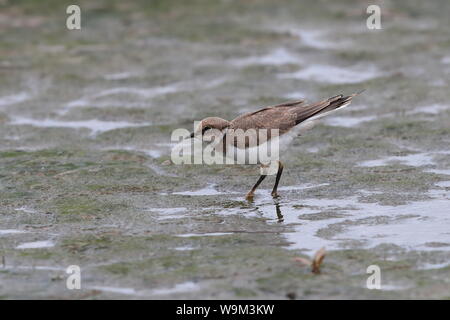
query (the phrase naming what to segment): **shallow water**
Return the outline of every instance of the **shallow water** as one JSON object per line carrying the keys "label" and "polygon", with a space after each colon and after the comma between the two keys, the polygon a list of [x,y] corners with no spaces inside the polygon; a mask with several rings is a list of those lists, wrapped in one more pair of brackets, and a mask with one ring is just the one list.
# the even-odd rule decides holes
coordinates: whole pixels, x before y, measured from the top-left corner
{"label": "shallow water", "polygon": [[[449,285],[446,281],[450,259],[449,215],[450,151],[448,69],[449,36],[448,1],[400,3],[387,0],[388,14],[382,18],[383,30],[366,30],[365,4],[348,1],[310,4],[282,0],[275,10],[270,0],[252,3],[196,1],[189,3],[139,1],[127,4],[111,0],[105,9],[100,2],[80,1],[80,6],[90,15],[79,33],[61,28],[62,3],[49,0],[46,12],[38,1],[5,6],[1,17],[15,16],[15,27],[2,23],[0,51],[0,289],[0,298],[80,298],[65,287],[66,267],[75,264],[81,267],[86,298],[143,298],[216,299],[257,298],[282,299],[295,293],[298,299],[325,298],[368,298],[448,298]],[[257,191],[253,203],[243,199],[258,177],[259,169],[246,166],[169,165],[172,130],[182,128],[192,132],[193,121],[212,115],[232,119],[240,114],[285,101],[305,98],[311,102],[341,93],[348,94],[366,89],[349,107],[326,118],[310,132],[295,140],[282,159],[285,165],[277,200],[270,196],[275,177],[268,177]],[[312,275],[308,268],[296,264],[294,257],[310,257],[322,246],[328,251],[320,275]],[[378,264],[383,273],[382,291],[365,289],[367,265]],[[31,29],[26,18],[40,16]]]}
{"label": "shallow water", "polygon": [[[450,235],[448,227],[450,220],[447,214],[450,197],[450,192],[439,189],[429,191],[430,200],[425,201],[411,202],[404,205],[392,206],[358,201],[359,195],[338,199],[327,199],[301,198],[301,208],[291,202],[282,200],[278,203],[271,203],[267,193],[262,200],[255,202],[258,211],[264,216],[271,217],[275,211],[279,211],[285,224],[293,224],[295,229],[284,234],[289,243],[288,249],[300,249],[315,252],[323,246],[330,250],[336,250],[347,247],[353,248],[357,247],[372,248],[380,244],[389,243],[406,249],[435,250],[450,250]],[[435,248],[426,246],[427,242],[434,242],[447,243],[447,246]],[[331,211],[340,216],[331,219],[322,213]],[[305,188],[299,187],[284,188],[295,193]],[[443,188],[448,187],[448,181],[435,184]],[[363,192],[366,197],[372,192]]]}
{"label": "shallow water", "polygon": [[355,117],[342,117],[336,116],[330,119],[326,119],[325,118],[324,123],[331,126],[349,127],[353,127],[358,126],[364,123],[365,122],[370,121],[376,119],[376,117],[375,116]]}
{"label": "shallow water", "polygon": [[283,79],[290,78],[294,79],[309,80],[318,82],[338,84],[347,83],[359,83],[380,77],[383,74],[373,66],[370,66],[362,68],[358,67],[344,68],[337,67],[330,65],[313,65],[293,73],[282,74],[278,75]]}
{"label": "shallow water", "polygon": [[419,153],[403,156],[393,156],[382,159],[365,161],[358,165],[365,167],[369,167],[384,166],[392,162],[399,162],[406,165],[413,166],[424,166],[428,165],[433,164],[433,155],[429,153]]}
{"label": "shallow water", "polygon": [[30,94],[26,92],[22,92],[20,93],[7,96],[0,97],[0,107],[3,106],[8,106],[23,102],[31,98]]}
{"label": "shallow water", "polygon": [[211,196],[224,194],[215,189],[215,185],[211,185],[204,188],[198,190],[192,191],[188,191],[178,192],[172,193],[175,195],[194,196]]}
{"label": "shallow water", "polygon": [[173,294],[183,293],[184,292],[195,291],[199,289],[198,285],[192,282],[187,282],[178,284],[171,288],[165,288],[149,290],[137,290],[133,288],[110,287],[102,286],[92,286],[88,289],[103,291],[109,293],[124,295],[128,295],[145,297],[162,296]]}
{"label": "shallow water", "polygon": [[295,64],[299,64],[303,61],[285,49],[283,48],[279,48],[272,51],[266,55],[260,56],[253,56],[245,58],[231,60],[230,63],[237,67],[242,67],[254,65],[272,65]]}
{"label": "shallow water", "polygon": [[23,243],[17,246],[16,249],[32,249],[47,248],[52,247],[56,244],[50,240],[47,240],[43,241],[39,241]]}
{"label": "shallow water", "polygon": [[338,42],[334,39],[326,39],[331,36],[329,30],[321,30],[307,29],[293,26],[295,27],[278,28],[274,30],[280,32],[285,32],[294,36],[297,37],[302,45],[316,49],[328,49],[337,48],[345,46],[345,42]]}
{"label": "shallow water", "polygon": [[147,124],[141,124],[131,123],[123,121],[105,121],[95,120],[73,121],[63,121],[50,119],[46,119],[40,120],[27,118],[17,117],[12,120],[11,125],[28,125],[36,127],[49,128],[60,128],[83,129],[89,129],[92,135],[118,129],[125,128],[149,125]]}
{"label": "shallow water", "polygon": [[0,235],[19,234],[24,232],[26,231],[21,230],[11,229],[7,229],[5,230],[0,230]]}
{"label": "shallow water", "polygon": [[435,115],[437,115],[442,112],[447,110],[450,109],[450,105],[446,105],[436,104],[434,105],[424,106],[416,108],[411,111],[411,114],[422,113],[427,113]]}

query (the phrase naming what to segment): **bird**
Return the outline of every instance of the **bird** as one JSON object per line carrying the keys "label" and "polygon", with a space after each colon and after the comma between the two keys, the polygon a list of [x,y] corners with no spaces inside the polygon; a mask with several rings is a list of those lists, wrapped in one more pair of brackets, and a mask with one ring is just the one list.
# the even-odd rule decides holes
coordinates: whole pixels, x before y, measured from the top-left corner
{"label": "bird", "polygon": [[[252,202],[256,190],[267,176],[277,174],[271,194],[274,198],[280,197],[277,190],[283,172],[284,166],[279,158],[279,154],[284,152],[294,138],[309,130],[323,117],[350,105],[353,98],[364,91],[362,91],[345,96],[341,94],[310,104],[304,99],[286,102],[276,105],[265,107],[256,111],[243,114],[230,121],[217,117],[208,117],[200,121],[188,138],[196,138],[201,137],[202,141],[212,141],[211,137],[215,137],[215,150],[229,159],[229,154],[240,164],[247,164],[249,157],[259,152],[263,146],[267,149],[268,142],[277,147],[272,150],[276,157],[269,157],[262,161],[258,158],[254,164],[260,164],[260,175],[257,181],[244,198]],[[266,134],[259,135],[260,131]],[[242,142],[237,144],[238,140]]]}

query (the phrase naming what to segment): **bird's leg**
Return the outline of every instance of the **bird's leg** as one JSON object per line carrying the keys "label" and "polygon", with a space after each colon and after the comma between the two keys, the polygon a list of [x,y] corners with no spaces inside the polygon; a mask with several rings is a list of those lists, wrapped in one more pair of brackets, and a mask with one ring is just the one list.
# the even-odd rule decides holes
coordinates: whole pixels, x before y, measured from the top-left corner
{"label": "bird's leg", "polygon": [[247,200],[251,200],[253,199],[255,190],[256,190],[261,183],[266,177],[266,175],[260,175],[259,179],[258,180],[251,190],[247,193],[246,198]]}
{"label": "bird's leg", "polygon": [[278,169],[276,177],[276,181],[271,194],[273,198],[274,197],[279,197],[278,192],[277,194],[277,189],[283,170],[284,166],[283,165],[281,162],[282,161],[277,161],[278,163]]}

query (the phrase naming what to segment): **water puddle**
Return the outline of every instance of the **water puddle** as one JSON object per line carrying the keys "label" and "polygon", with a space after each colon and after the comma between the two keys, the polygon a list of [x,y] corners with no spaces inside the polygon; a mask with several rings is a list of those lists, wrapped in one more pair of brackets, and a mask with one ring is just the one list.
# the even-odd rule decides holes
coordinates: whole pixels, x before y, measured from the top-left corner
{"label": "water puddle", "polygon": [[296,91],[284,95],[283,97],[286,99],[291,100],[297,100],[304,99],[309,96],[308,95],[307,93],[300,91]]}
{"label": "water puddle", "polygon": [[430,165],[434,164],[433,157],[430,153],[417,153],[413,154],[404,156],[392,156],[381,159],[365,161],[358,164],[359,166],[366,167],[371,167],[384,166],[397,162],[410,166],[418,167],[423,166]]}
{"label": "water puddle", "polygon": [[371,66],[363,68],[359,67],[347,68],[342,68],[329,65],[313,65],[292,73],[279,74],[279,77],[286,79],[298,79],[312,81],[335,84],[350,83],[358,83],[377,78],[383,74],[374,66]]}
{"label": "water puddle", "polygon": [[197,283],[192,282],[188,281],[190,282],[186,282],[178,284],[171,288],[155,289],[151,291],[152,294],[157,295],[164,295],[177,293],[188,292],[200,289],[199,285],[195,284]]}
{"label": "water puddle", "polygon": [[[449,194],[442,190],[433,190],[429,192],[432,200],[414,202],[397,206],[383,206],[376,203],[360,203],[357,196],[341,199],[301,199],[301,207],[289,204],[281,204],[279,211],[283,214],[285,223],[301,222],[300,226],[295,224],[295,232],[285,233],[286,238],[293,244],[289,248],[304,249],[314,251],[325,245],[328,249],[339,249],[350,246],[371,247],[386,243],[394,244],[408,249],[435,250],[450,250],[449,247],[434,248],[426,244],[430,242],[450,243],[450,234],[449,230],[450,218],[448,214]],[[273,215],[273,206],[266,204],[263,212]],[[330,218],[327,213],[333,213]]]}
{"label": "water puddle", "polygon": [[[78,99],[68,102],[60,112],[60,114],[65,114],[73,108],[80,107],[91,107],[102,108],[113,107],[136,108],[147,108],[149,104],[148,100],[161,96],[177,92],[181,90],[180,85],[177,83],[169,85],[147,88],[125,87],[117,87],[101,90],[100,92]],[[131,97],[140,99],[141,101],[117,101],[117,97]]]}
{"label": "water puddle", "polygon": [[413,287],[412,285],[400,284],[391,283],[393,284],[385,284],[381,283],[380,290],[389,291],[394,291],[407,290],[412,288]]}
{"label": "water puddle", "polygon": [[425,170],[424,171],[424,172],[435,173],[435,174],[450,175],[450,169],[427,169]]}
{"label": "water puddle", "polygon": [[37,211],[33,209],[28,208],[24,206],[22,206],[22,207],[14,209],[16,211],[18,211],[26,213],[36,213]]}
{"label": "water puddle", "polygon": [[327,145],[325,144],[321,144],[323,145],[317,145],[309,147],[307,147],[304,149],[308,152],[312,153],[316,153],[327,148]]}
{"label": "water puddle", "polygon": [[220,192],[215,189],[215,185],[210,185],[206,187],[195,191],[191,191],[177,192],[171,193],[174,195],[194,196],[203,196],[222,195],[223,193],[224,192]]}
{"label": "water puddle", "polygon": [[421,265],[419,269],[422,270],[426,270],[437,269],[446,268],[450,266],[450,262],[448,260],[447,262],[441,263],[425,263]]}
{"label": "water puddle", "polygon": [[253,65],[272,65],[295,64],[299,64],[302,62],[300,58],[297,57],[285,49],[283,48],[278,48],[263,56],[254,56],[243,58],[230,60],[230,64],[237,67],[243,67]]}
{"label": "water puddle", "polygon": [[0,230],[0,236],[4,235],[8,235],[17,234],[26,233],[26,231],[15,229],[3,229],[5,230]]}
{"label": "water puddle", "polygon": [[0,97],[0,107],[3,106],[7,106],[16,104],[29,100],[31,97],[32,96],[28,93],[24,92],[19,92],[21,93],[6,96]]}
{"label": "water puddle", "polygon": [[[159,220],[163,220],[178,219],[185,218],[185,214],[187,213],[187,208],[183,207],[178,207],[180,208],[151,208],[144,210],[147,211],[156,212],[160,215],[156,218]],[[179,214],[182,213],[184,214]]]}
{"label": "water puddle", "polygon": [[224,83],[227,80],[223,78],[218,78],[204,82],[200,81],[194,82],[178,82],[166,85],[147,88],[133,87],[115,87],[101,90],[93,94],[89,94],[81,98],[69,102],[60,110],[59,114],[65,114],[73,108],[82,107],[105,108],[111,107],[132,108],[149,108],[151,99],[175,93],[187,91],[211,89]]}
{"label": "water puddle", "polygon": [[188,281],[183,283],[178,284],[171,288],[165,288],[149,290],[147,289],[140,290],[132,288],[117,287],[103,286],[89,286],[88,289],[102,291],[108,293],[112,293],[124,295],[143,296],[162,295],[166,295],[179,293],[188,292],[200,289],[199,285],[193,282]]}
{"label": "water puddle", "polygon": [[352,127],[356,127],[365,122],[371,121],[377,118],[376,116],[354,117],[339,117],[333,116],[335,117],[326,118],[324,121],[325,124],[331,126],[345,127],[349,128]]}
{"label": "water puddle", "polygon": [[29,125],[34,127],[47,128],[59,128],[82,129],[88,129],[91,131],[91,135],[96,135],[96,134],[123,128],[138,127],[147,126],[151,124],[147,123],[133,123],[122,121],[105,121],[93,119],[94,120],[72,121],[65,121],[50,119],[46,119],[38,120],[29,118],[17,117],[12,120],[9,124],[16,125]]}
{"label": "water puddle", "polygon": [[16,249],[32,249],[47,248],[54,247],[55,245],[55,243],[53,241],[49,240],[44,240],[46,241],[41,241],[29,242],[21,244],[16,247]]}
{"label": "water puddle", "polygon": [[[283,223],[292,227],[293,231],[285,232],[284,236],[290,244],[287,248],[306,250],[314,252],[324,246],[329,250],[336,250],[344,248],[370,248],[382,244],[394,244],[407,249],[430,251],[435,250],[450,250],[450,246],[429,246],[429,242],[450,243],[450,217],[449,212],[450,192],[442,189],[433,189],[427,193],[431,200],[411,202],[404,205],[392,206],[375,203],[367,203],[358,201],[360,197],[381,192],[362,191],[353,196],[339,199],[324,199],[297,197],[293,194],[286,193],[281,199],[273,200],[270,195],[270,190],[259,191],[251,208],[233,208],[217,211],[220,215],[240,214],[249,217],[255,215],[268,218],[268,223]],[[279,190],[297,192],[309,188],[319,188],[328,184],[286,187]],[[447,189],[450,185],[449,180],[435,184],[439,187]],[[183,236],[202,236],[205,234],[188,234]],[[220,235],[229,233],[214,233]]]}
{"label": "water puddle", "polygon": [[158,143],[160,144],[155,144],[151,146],[147,146],[143,145],[139,146],[119,146],[117,145],[108,147],[102,149],[112,151],[116,150],[122,150],[135,152],[139,152],[143,153],[152,158],[156,159],[161,157],[166,154],[170,153],[170,148],[171,144],[164,144]]}
{"label": "water puddle", "polygon": [[[317,188],[330,185],[328,184],[330,183],[325,183],[321,184],[317,184],[319,185],[313,184],[306,184],[287,186],[282,186],[278,188],[278,191],[289,192],[293,192],[305,190],[315,188]],[[268,189],[260,188],[255,191],[255,195],[260,195],[264,197],[266,197],[270,196],[272,189]],[[236,198],[234,200],[238,201],[243,199]]]}
{"label": "water puddle", "polygon": [[173,250],[180,251],[189,251],[196,250],[197,248],[190,246],[183,246],[181,247],[177,247],[173,248]]}
{"label": "water puddle", "polygon": [[[321,184],[317,184],[319,185],[311,184],[307,184],[288,186],[283,186],[278,188],[279,191],[296,191],[309,189],[313,188],[317,188],[330,185],[328,184],[330,183],[325,183]],[[267,192],[272,190],[267,189]]]}
{"label": "water puddle", "polygon": [[89,286],[88,288],[92,290],[96,290],[105,292],[109,293],[113,293],[127,295],[136,295],[137,293],[136,289],[130,288],[111,287],[103,286]]}
{"label": "water puddle", "polygon": [[158,96],[176,92],[179,91],[179,84],[173,84],[171,85],[163,86],[151,88],[144,88],[122,87],[117,87],[104,90],[101,91],[92,98],[96,98],[114,95],[125,95],[138,96],[145,99],[149,99]]}
{"label": "water puddle", "polygon": [[450,109],[450,105],[434,104],[435,105],[424,106],[416,108],[408,113],[409,114],[425,113],[430,114],[436,115],[442,112]]}
{"label": "water puddle", "polygon": [[42,271],[64,271],[67,269],[62,267],[46,266],[7,266],[9,265],[5,266],[2,268],[9,270],[21,270]]}
{"label": "water puddle", "polygon": [[293,28],[288,31],[292,34],[299,37],[303,45],[313,48],[318,49],[326,49],[339,47],[336,42],[332,42],[324,39],[326,35],[326,33],[322,31]]}
{"label": "water puddle", "polygon": [[188,238],[191,237],[196,237],[213,236],[217,236],[230,235],[234,233],[228,232],[213,232],[211,233],[190,233],[175,235],[178,237]]}
{"label": "water puddle", "polygon": [[107,74],[103,76],[104,79],[113,81],[116,80],[123,80],[133,78],[141,74],[137,73],[138,72],[121,72],[119,73]]}
{"label": "water puddle", "polygon": [[337,42],[335,38],[333,41],[327,39],[329,32],[322,30],[313,30],[304,28],[296,27],[275,27],[274,31],[282,33],[287,33],[291,35],[299,38],[301,44],[307,47],[315,49],[324,49],[341,48],[347,44],[342,42]]}
{"label": "water puddle", "polygon": [[169,173],[165,170],[160,167],[160,166],[153,164],[146,164],[146,166],[152,170],[157,174],[161,176],[173,177],[177,177],[177,175]]}
{"label": "water puddle", "polygon": [[443,188],[450,188],[450,181],[442,181],[434,184],[437,186]]}
{"label": "water puddle", "polygon": [[442,64],[450,64],[450,56],[446,56],[442,58],[441,61]]}

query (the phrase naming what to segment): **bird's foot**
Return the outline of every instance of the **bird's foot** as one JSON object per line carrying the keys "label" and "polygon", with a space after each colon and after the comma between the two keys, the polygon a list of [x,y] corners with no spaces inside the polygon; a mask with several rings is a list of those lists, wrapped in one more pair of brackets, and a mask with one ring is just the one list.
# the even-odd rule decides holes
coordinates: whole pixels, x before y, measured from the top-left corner
{"label": "bird's foot", "polygon": [[249,192],[245,195],[247,196],[245,197],[247,201],[253,201],[254,197],[254,193],[253,192]]}

